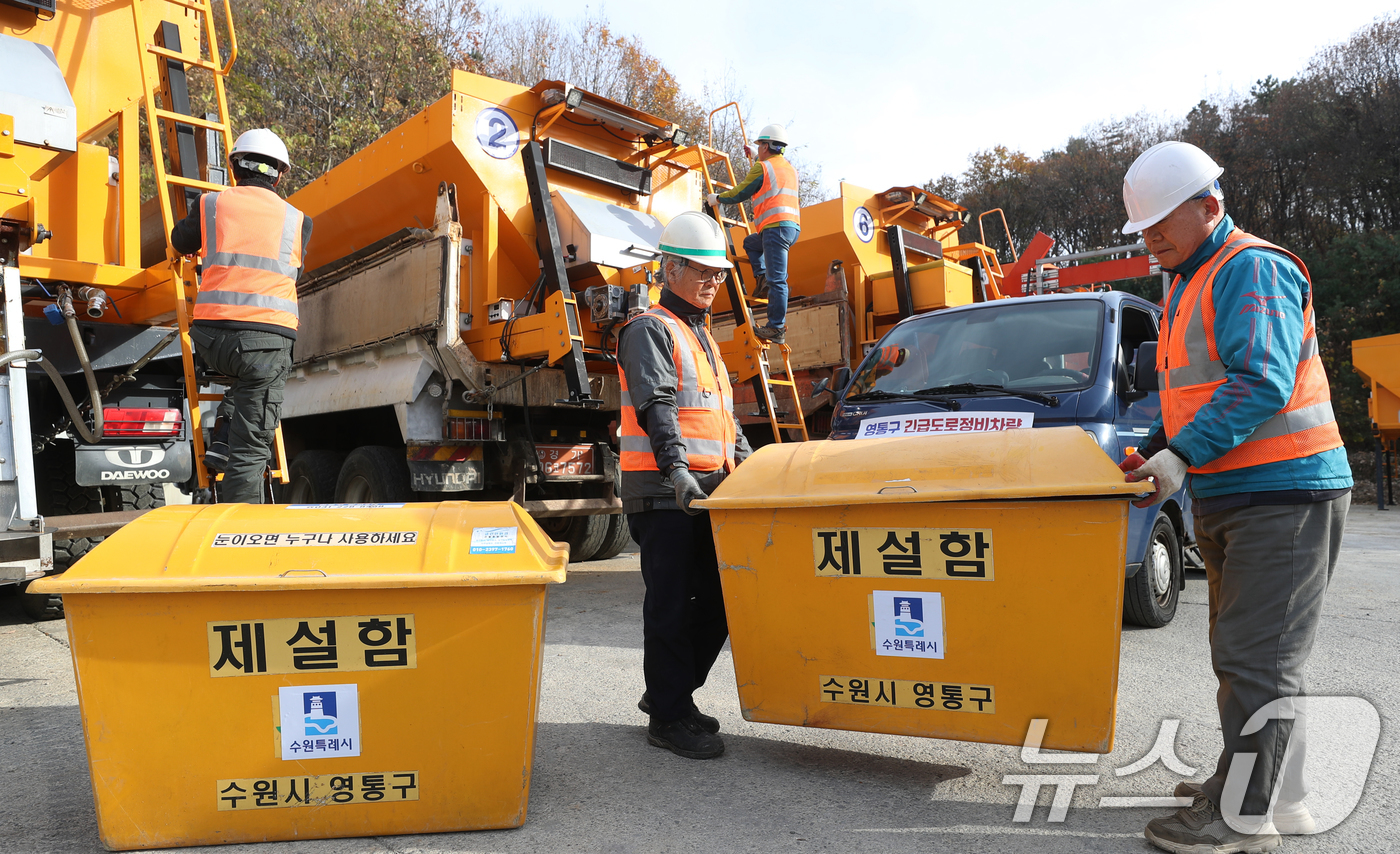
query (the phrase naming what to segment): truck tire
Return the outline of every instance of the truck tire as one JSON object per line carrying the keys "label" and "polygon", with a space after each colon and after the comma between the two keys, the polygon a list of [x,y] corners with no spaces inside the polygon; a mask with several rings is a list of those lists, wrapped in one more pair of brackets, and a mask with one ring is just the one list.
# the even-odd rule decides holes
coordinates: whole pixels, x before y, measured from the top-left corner
{"label": "truck tire", "polygon": [[1171,519],[1164,513],[1159,513],[1154,523],[1143,563],[1138,572],[1125,580],[1124,603],[1124,619],[1131,624],[1152,628],[1165,626],[1173,619],[1178,605],[1184,566],[1180,540]]}
{"label": "truck tire", "polygon": [[103,487],[103,495],[105,508],[108,512],[143,509],[152,509],[166,505],[163,484],[135,484],[131,485]]}
{"label": "truck tire", "polygon": [[538,520],[541,527],[551,538],[558,542],[568,543],[570,549],[570,563],[576,563],[591,560],[600,552],[610,531],[610,516],[590,515],[588,516],[556,517],[546,517]]}
{"label": "truck tire", "polygon": [[627,546],[631,539],[625,513],[617,513],[606,517],[609,521],[608,533],[603,544],[594,557],[595,560],[606,560],[616,557]]}
{"label": "truck tire", "polygon": [[[47,517],[103,512],[102,487],[82,487],[75,483],[75,464],[73,447],[70,443],[56,442],[34,457],[37,507],[41,515]],[[66,570],[104,538],[99,536],[53,542],[54,571]]]}
{"label": "truck tire", "polygon": [[309,450],[299,453],[289,465],[289,483],[282,488],[283,502],[289,504],[326,504],[335,502],[337,482],[346,457],[343,453],[326,450]]}
{"label": "truck tire", "polygon": [[409,471],[403,450],[382,446],[363,446],[351,451],[340,469],[334,492],[334,503],[389,503],[413,501]]}

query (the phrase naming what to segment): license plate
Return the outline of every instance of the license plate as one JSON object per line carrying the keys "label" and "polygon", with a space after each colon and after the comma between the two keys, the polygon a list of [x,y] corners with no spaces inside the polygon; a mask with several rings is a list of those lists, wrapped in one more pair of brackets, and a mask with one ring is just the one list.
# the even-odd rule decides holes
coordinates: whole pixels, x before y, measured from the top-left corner
{"label": "license plate", "polygon": [[594,465],[594,447],[590,444],[568,445],[538,444],[537,448],[546,476],[553,477],[579,475],[591,475],[596,473]]}

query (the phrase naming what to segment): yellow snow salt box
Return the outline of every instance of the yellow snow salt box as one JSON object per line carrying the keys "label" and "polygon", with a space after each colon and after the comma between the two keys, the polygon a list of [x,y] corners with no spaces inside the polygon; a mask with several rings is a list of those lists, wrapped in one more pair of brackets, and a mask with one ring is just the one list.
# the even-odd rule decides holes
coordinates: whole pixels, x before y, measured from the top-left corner
{"label": "yellow snow salt box", "polygon": [[1114,727],[1129,500],[1153,487],[1129,483],[1091,436],[1077,426],[920,436],[776,444],[758,449],[706,501],[715,537],[742,712],[751,721],[1022,745],[1034,719],[1047,719],[1042,747],[1103,753],[1111,749]]}
{"label": "yellow snow salt box", "polygon": [[517,504],[448,501],[440,504],[169,506],[149,512],[111,536],[66,573],[36,582],[36,589],[63,594],[101,839],[114,850],[517,827],[526,816],[540,675],[547,585],[565,581],[568,548],[554,543]]}

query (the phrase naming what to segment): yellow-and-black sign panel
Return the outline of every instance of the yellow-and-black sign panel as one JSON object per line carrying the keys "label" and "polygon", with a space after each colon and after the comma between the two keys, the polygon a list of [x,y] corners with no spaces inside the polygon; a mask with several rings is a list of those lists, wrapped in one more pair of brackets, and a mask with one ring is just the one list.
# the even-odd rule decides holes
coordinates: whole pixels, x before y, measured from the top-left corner
{"label": "yellow-and-black sign panel", "polygon": [[417,668],[414,618],[412,614],[394,614],[280,619],[253,621],[211,621],[206,624],[210,673],[213,677],[291,673],[330,673]]}
{"label": "yellow-and-black sign panel", "polygon": [[915,578],[981,580],[994,580],[993,542],[991,529],[919,529],[841,528],[837,529],[812,529],[813,558],[816,575],[834,577]]}

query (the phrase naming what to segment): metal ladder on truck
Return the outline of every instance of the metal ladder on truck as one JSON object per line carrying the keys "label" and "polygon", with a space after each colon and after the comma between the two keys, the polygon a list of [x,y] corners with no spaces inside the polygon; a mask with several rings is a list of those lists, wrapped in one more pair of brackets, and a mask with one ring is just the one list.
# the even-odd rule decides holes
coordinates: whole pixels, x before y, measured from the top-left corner
{"label": "metal ladder on truck", "polygon": [[[739,218],[728,218],[720,208],[711,211],[725,235],[728,259],[734,264],[733,272],[726,280],[735,322],[734,340],[741,350],[757,356],[745,356],[750,363],[737,368],[739,381],[750,380],[760,409],[757,414],[767,416],[775,443],[810,440],[790,361],[791,347],[785,343],[776,345],[782,361],[782,372],[774,372],[768,353],[770,344],[755,336],[751,306],[767,306],[768,300],[750,296],[744,285],[733,228],[742,228],[746,235],[752,233],[752,225],[744,206],[739,204]],[[729,156],[713,147],[715,115],[733,107],[739,125],[741,138],[747,140],[737,102],[730,102],[709,113],[708,145],[703,151],[699,170],[704,179],[706,195],[733,189],[737,181]],[[776,389],[781,389],[791,396],[793,411],[789,413],[778,411]],[[716,180],[714,173],[717,168],[728,180]],[[797,434],[785,440],[784,430]],[[794,414],[796,421],[783,421]]]}
{"label": "metal ladder on truck", "polygon": [[[194,469],[199,489],[209,489],[212,479],[203,462],[205,449],[201,403],[222,401],[223,394],[203,391],[208,379],[199,377],[189,334],[191,314],[186,287],[196,286],[195,270],[170,243],[170,234],[176,222],[185,216],[203,192],[218,192],[229,188],[224,184],[201,179],[196,128],[219,135],[223,151],[232,150],[232,135],[228,115],[225,78],[237,56],[237,44],[229,0],[223,0],[230,54],[227,63],[221,63],[212,4],[203,0],[166,0],[195,13],[202,36],[189,50],[182,46],[179,26],[164,20],[151,31],[142,12],[142,0],[132,0],[131,4],[138,41],[142,42],[139,58],[142,74],[148,133],[165,238],[170,282],[174,295],[184,379],[189,407]],[[211,75],[218,117],[200,118],[192,114],[186,68],[202,69]],[[274,469],[268,476],[288,484],[289,478],[281,425],[277,425],[274,443]],[[207,42],[209,56],[205,57],[200,41]],[[168,148],[171,169],[165,167]]]}

